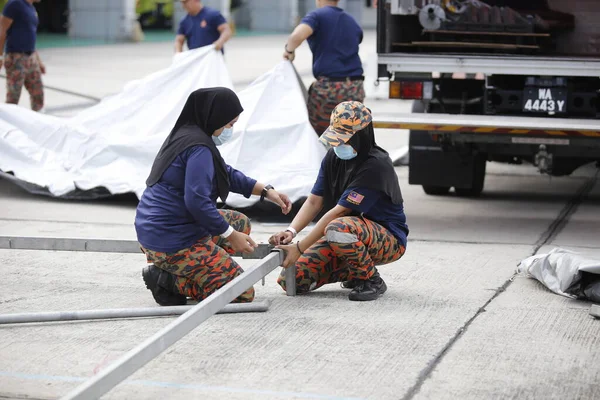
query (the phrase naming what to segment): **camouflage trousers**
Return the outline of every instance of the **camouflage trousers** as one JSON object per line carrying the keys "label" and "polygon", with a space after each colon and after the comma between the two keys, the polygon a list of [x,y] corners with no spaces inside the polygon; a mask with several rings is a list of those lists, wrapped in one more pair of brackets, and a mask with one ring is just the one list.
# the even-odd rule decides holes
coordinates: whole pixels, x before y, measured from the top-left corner
{"label": "camouflage trousers", "polygon": [[23,53],[7,53],[4,65],[5,65],[7,76],[7,90],[6,103],[14,104],[18,104],[20,99],[23,85],[30,94],[31,109],[35,111],[41,110],[44,105],[44,95],[41,70],[36,53],[29,55]]}
{"label": "camouflage trousers", "polygon": [[[391,233],[381,225],[369,220],[358,217],[342,217],[334,220],[325,228],[325,236],[319,240],[302,254],[296,263],[297,272],[296,277],[297,293],[304,293],[314,290],[326,284],[355,279],[369,279],[375,272],[375,266],[391,263],[401,258],[405,254],[405,249]],[[282,271],[277,282],[285,290],[286,286],[284,270]]]}
{"label": "camouflage trousers", "polygon": [[309,118],[310,123],[319,136],[326,130],[329,125],[332,112],[339,103],[346,101],[357,101],[364,102],[365,94],[363,81],[350,81],[334,82],[330,81],[326,78],[319,78],[317,81],[313,82],[308,91],[308,101],[307,105]]}
{"label": "camouflage trousers", "polygon": [[[230,255],[235,253],[226,240],[221,237],[205,237],[192,246],[173,253],[157,252],[148,249],[142,248],[147,258],[148,263],[152,263],[157,267],[176,276],[176,286],[180,293],[197,301],[201,301],[232,280],[244,271]],[[237,231],[249,234],[251,229],[250,221],[244,214],[230,210],[220,210],[221,214],[232,227]],[[252,302],[255,294],[253,286],[237,298],[234,302]]]}

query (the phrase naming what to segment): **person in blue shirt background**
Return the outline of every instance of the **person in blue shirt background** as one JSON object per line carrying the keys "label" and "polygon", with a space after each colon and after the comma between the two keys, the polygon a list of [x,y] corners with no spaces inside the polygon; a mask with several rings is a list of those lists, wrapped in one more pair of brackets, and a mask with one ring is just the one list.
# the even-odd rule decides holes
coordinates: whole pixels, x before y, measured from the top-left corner
{"label": "person in blue shirt background", "polygon": [[[9,0],[4,7],[0,19],[0,71],[5,65],[7,80],[7,89],[6,102],[10,104],[18,104],[21,96],[23,85],[30,94],[30,101],[32,110],[39,111],[43,109],[44,103],[44,94],[42,76],[47,71],[36,50],[37,29],[39,21],[38,14],[33,4],[41,0]],[[6,59],[3,55],[6,50]]]}
{"label": "person in blue shirt background", "polygon": [[285,45],[283,57],[291,61],[295,60],[295,51],[306,39],[313,54],[313,74],[316,80],[310,87],[307,107],[311,124],[319,136],[329,127],[329,119],[334,108],[340,103],[346,101],[356,101],[363,102],[365,97],[363,68],[359,53],[359,46],[363,39],[363,32],[360,26],[352,16],[338,7],[339,0],[316,0],[317,9],[307,14],[289,37]]}
{"label": "person in blue shirt background", "polygon": [[[246,216],[234,210],[218,210],[216,202],[218,196],[224,203],[230,191],[241,194],[248,198],[252,195],[259,195],[279,205],[285,215],[291,211],[292,205],[288,197],[272,188],[246,176],[225,163],[217,147],[231,138],[233,126],[243,110],[237,95],[228,88],[208,88],[194,91],[189,97],[173,129],[157,155],[146,183],[147,187],[142,195],[136,211],[135,226],[139,243],[150,265],[143,269],[142,276],[147,288],[151,291],[156,302],[161,305],[185,305],[188,297],[198,301],[202,300],[243,272],[242,268],[229,255],[238,252],[253,252],[256,244],[250,237],[250,222]],[[235,302],[251,302],[254,298],[254,289],[250,288],[237,298]]]}
{"label": "person in blue shirt background", "polygon": [[[366,301],[375,300],[386,291],[387,287],[375,266],[391,263],[401,258],[405,253],[409,231],[404,211],[403,200],[397,176],[388,153],[376,144],[370,110],[360,102],[353,101],[340,103],[332,112],[331,125],[319,140],[330,148],[323,160],[317,179],[310,195],[286,231],[277,233],[270,238],[268,242],[286,250],[285,269],[294,263],[297,269],[296,282],[298,293],[306,293],[329,283],[342,282],[342,287],[352,289],[348,299],[355,301]],[[327,211],[308,235],[294,245],[290,244],[294,237],[312,221],[324,207]],[[285,289],[285,274],[283,271],[277,281]]]}
{"label": "person in blue shirt background", "polygon": [[183,51],[183,47],[185,42],[190,50],[213,44],[215,49],[223,51],[224,44],[231,38],[232,34],[231,30],[227,22],[221,13],[217,10],[203,5],[201,0],[181,0],[182,5],[188,14],[181,20],[175,42],[175,51],[178,53]]}

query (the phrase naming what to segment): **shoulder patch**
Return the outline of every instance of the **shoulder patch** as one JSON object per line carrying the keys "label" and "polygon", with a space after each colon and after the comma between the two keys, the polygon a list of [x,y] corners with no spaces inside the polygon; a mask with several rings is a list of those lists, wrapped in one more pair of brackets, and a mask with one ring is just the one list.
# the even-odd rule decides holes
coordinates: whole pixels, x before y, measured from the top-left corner
{"label": "shoulder patch", "polygon": [[360,205],[364,198],[364,196],[354,191],[350,192],[347,198],[347,201],[351,203],[356,205]]}

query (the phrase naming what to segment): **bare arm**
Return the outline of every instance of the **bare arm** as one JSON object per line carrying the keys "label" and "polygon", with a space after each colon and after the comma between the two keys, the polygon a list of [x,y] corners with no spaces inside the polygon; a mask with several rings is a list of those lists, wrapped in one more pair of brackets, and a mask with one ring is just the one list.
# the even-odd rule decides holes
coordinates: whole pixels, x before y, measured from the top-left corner
{"label": "bare arm", "polygon": [[[2,55],[4,51],[7,36],[7,32],[13,22],[13,20],[3,15],[0,15],[0,55]],[[0,60],[0,69],[2,68],[3,64],[3,60]]]}
{"label": "bare arm", "polygon": [[182,52],[185,41],[185,36],[183,35],[178,34],[175,39],[175,52],[178,53]]}
{"label": "bare arm", "polygon": [[325,214],[311,231],[307,237],[296,243],[296,245],[288,245],[278,246],[278,248],[284,249],[287,254],[282,266],[285,268],[295,263],[302,253],[309,249],[310,247],[325,235],[325,230],[328,225],[337,218],[350,214],[352,210],[348,208],[338,205],[337,205]]}
{"label": "bare arm", "polygon": [[293,53],[305,40],[313,34],[313,29],[309,25],[301,23],[296,27],[292,33],[288,38],[286,45],[286,52],[284,52],[284,58],[293,61],[294,57]]}
{"label": "bare arm", "polygon": [[231,38],[232,34],[231,28],[230,27],[228,23],[222,23],[218,28],[219,33],[220,31],[220,36],[218,40],[214,42],[215,47],[217,50],[221,50],[226,42]]}

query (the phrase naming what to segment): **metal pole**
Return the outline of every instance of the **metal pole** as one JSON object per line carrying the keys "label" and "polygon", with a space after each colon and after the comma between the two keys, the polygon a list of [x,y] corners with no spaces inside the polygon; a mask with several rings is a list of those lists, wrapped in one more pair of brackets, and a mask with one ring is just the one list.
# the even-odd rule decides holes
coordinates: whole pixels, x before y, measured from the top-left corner
{"label": "metal pole", "polygon": [[286,294],[288,296],[296,296],[297,292],[296,291],[296,275],[297,269],[294,264],[285,269]]}
{"label": "metal pole", "polygon": [[[132,308],[110,309],[67,311],[35,313],[20,313],[0,315],[0,324],[12,324],[63,321],[84,320],[97,320],[148,317],[161,317],[166,316],[181,315],[195,307],[191,305],[186,306],[153,307],[147,308]],[[270,305],[270,301],[266,300],[261,302],[228,304],[221,310],[216,313],[218,314],[256,312],[266,312]]]}
{"label": "metal pole", "polygon": [[124,355],[115,362],[62,398],[64,400],[90,400],[99,398],[186,335],[241,294],[250,287],[283,263],[284,253],[279,250],[275,250],[266,257],[178,318],[166,327]]}

